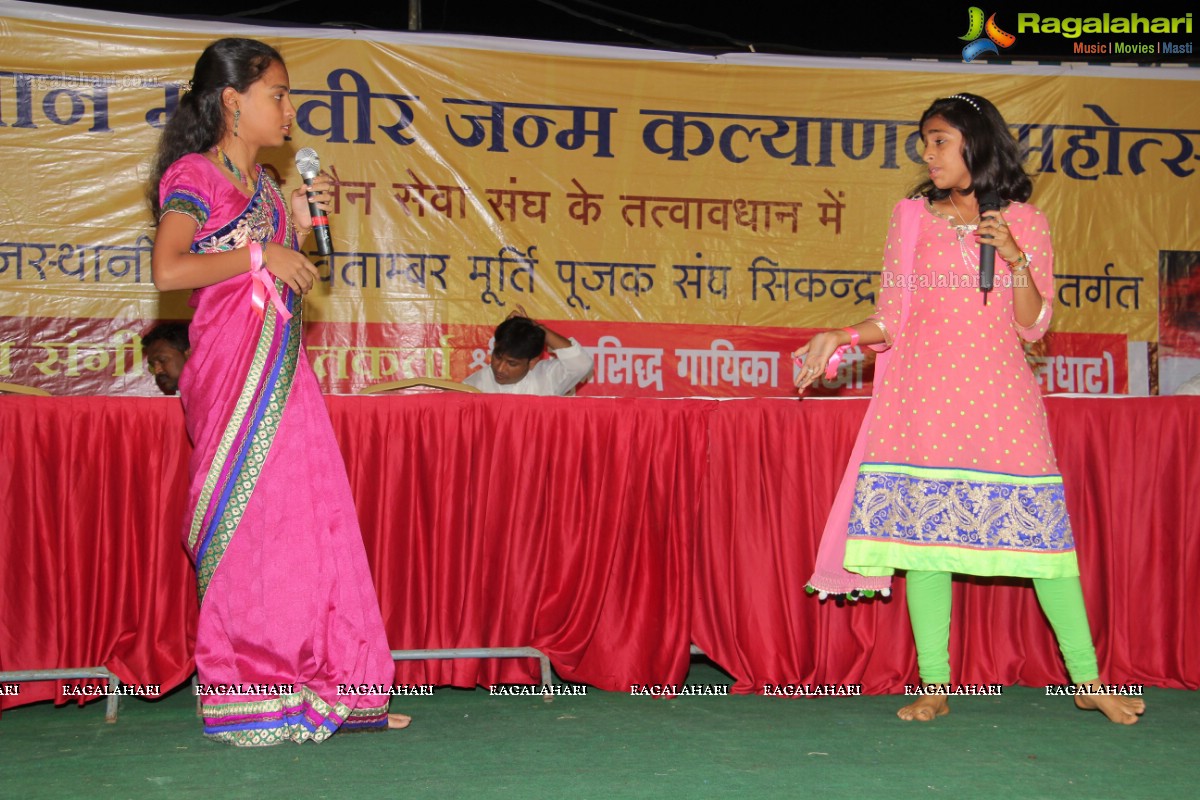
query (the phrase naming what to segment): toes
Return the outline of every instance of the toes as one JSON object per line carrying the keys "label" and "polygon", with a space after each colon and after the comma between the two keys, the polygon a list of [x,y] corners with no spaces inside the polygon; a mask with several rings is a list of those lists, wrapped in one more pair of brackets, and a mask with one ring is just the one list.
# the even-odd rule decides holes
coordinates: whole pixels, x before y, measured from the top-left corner
{"label": "toes", "polygon": [[897,715],[901,720],[906,721],[931,722],[938,716],[948,713],[948,708],[945,709],[927,704],[915,703],[903,707],[897,711]]}

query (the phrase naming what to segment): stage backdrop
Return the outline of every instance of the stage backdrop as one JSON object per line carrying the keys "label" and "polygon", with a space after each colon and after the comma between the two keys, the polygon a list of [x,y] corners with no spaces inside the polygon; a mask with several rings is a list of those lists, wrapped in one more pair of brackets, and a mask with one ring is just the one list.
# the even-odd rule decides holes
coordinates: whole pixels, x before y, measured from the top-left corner
{"label": "stage backdrop", "polygon": [[[298,185],[293,152],[312,145],[339,185],[331,224],[336,253],[316,261],[325,282],[308,300],[308,347],[325,392],[349,392],[373,382],[418,376],[461,379],[484,364],[491,329],[518,305],[593,351],[598,369],[582,394],[643,396],[788,394],[794,369],[788,354],[814,328],[849,324],[868,316],[877,297],[881,249],[891,207],[922,178],[916,120],[932,99],[965,90],[995,100],[1030,153],[1036,202],[1049,214],[1056,238],[1057,301],[1052,335],[1029,356],[1046,392],[1106,393],[1144,390],[1158,337],[1160,253],[1177,253],[1195,270],[1200,73],[1185,69],[955,65],[737,55],[714,58],[496,39],[232,26],[73,10],[0,0],[0,326],[0,379],[64,393],[155,394],[141,358],[139,337],[155,319],[187,319],[187,293],[158,294],[151,283],[149,254],[154,233],[144,196],[151,154],[205,44],[223,35],[255,36],[277,47],[287,60],[298,117],[290,144],[262,155],[286,191]],[[852,394],[866,392],[861,352],[824,389]]]}

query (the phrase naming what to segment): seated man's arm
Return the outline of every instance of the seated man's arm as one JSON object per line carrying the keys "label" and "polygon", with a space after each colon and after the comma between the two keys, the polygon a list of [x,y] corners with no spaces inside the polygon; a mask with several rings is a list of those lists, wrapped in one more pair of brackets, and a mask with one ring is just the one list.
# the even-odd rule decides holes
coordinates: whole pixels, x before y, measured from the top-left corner
{"label": "seated man's arm", "polygon": [[561,395],[570,393],[579,383],[587,379],[594,371],[594,362],[592,356],[578,343],[559,334],[542,324],[545,333],[547,346],[554,354],[555,358],[543,360],[539,367],[543,367],[550,377],[555,393]]}

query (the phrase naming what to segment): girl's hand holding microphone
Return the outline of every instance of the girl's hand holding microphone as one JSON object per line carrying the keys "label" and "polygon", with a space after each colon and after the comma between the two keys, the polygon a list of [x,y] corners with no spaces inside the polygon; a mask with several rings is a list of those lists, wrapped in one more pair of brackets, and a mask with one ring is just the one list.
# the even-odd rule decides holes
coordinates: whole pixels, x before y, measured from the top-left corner
{"label": "girl's hand holding microphone", "polygon": [[313,203],[320,211],[327,215],[333,198],[334,183],[330,175],[323,170],[312,180],[311,185],[300,186],[292,192],[290,199],[291,208],[295,222],[301,233],[302,241],[311,230],[313,225],[312,214],[309,204]]}

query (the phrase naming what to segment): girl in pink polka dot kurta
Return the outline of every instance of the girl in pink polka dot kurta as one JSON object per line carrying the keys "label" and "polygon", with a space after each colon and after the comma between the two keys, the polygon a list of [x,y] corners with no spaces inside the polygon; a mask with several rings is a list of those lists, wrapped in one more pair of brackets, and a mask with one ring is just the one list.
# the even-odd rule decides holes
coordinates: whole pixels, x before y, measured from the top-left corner
{"label": "girl in pink polka dot kurta", "polygon": [[[854,459],[823,539],[821,555],[844,552],[844,569],[857,574],[853,585],[867,589],[883,587],[894,569],[906,570],[906,594],[922,682],[936,689],[949,685],[950,573],[1030,578],[1054,630],[1072,680],[1081,686],[1100,687],[1096,658],[1084,606],[1073,539],[1038,384],[1024,357],[1023,342],[1038,340],[1050,326],[1054,254],[1046,217],[1028,202],[1033,184],[1021,167],[1018,146],[994,104],[977,95],[961,94],[935,101],[920,119],[928,177],[913,198],[896,205],[888,238],[877,314],[852,327],[820,333],[795,352],[806,359],[796,385],[802,391],[826,369],[841,347],[862,343],[882,352],[876,371],[875,390]],[[1099,709],[1112,721],[1131,725],[1145,709],[1141,699],[1082,693],[1075,696],[1079,707]],[[901,719],[929,721],[950,711],[945,695],[932,692],[899,710]],[[995,246],[995,282],[986,298],[980,287],[980,244]],[[826,592],[846,591],[847,584],[820,565],[811,585]]]}

